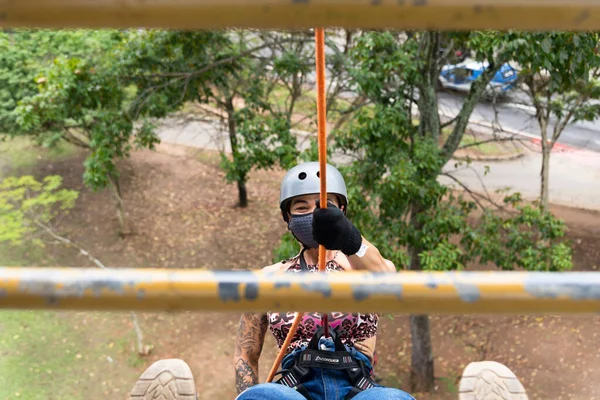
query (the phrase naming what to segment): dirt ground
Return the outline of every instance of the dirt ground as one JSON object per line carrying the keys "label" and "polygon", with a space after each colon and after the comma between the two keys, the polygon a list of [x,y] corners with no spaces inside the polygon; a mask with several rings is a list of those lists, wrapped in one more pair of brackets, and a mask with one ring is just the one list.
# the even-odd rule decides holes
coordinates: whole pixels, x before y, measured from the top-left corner
{"label": "dirt ground", "polygon": [[[81,186],[82,155],[41,166],[33,171],[37,175],[59,174],[65,177],[65,185],[82,191],[76,208],[59,223],[60,230],[111,267],[200,268],[234,270],[257,269],[272,262],[272,252],[285,228],[278,211],[278,187],[282,171],[262,171],[253,173],[248,184],[250,204],[246,209],[235,208],[237,191],[234,185],[223,185],[223,174],[218,167],[218,159],[213,153],[164,144],[155,152],[139,151],[121,165],[123,190],[129,218],[135,233],[123,239],[117,235],[117,223],[109,193],[93,193]],[[504,363],[518,375],[532,399],[600,399],[600,352],[598,348],[600,325],[598,316],[434,316],[431,320],[435,360],[436,392],[428,394],[415,394],[419,400],[455,399],[461,371],[470,361],[495,360]],[[78,340],[91,346],[99,343],[111,349],[110,343],[120,341],[122,347],[117,353],[101,353],[69,373],[76,374],[80,389],[74,389],[68,396],[44,398],[102,398],[112,392],[112,398],[124,398],[139,373],[157,359],[176,357],[186,360],[193,370],[201,399],[231,399],[235,398],[232,354],[238,315],[213,313],[144,314],[139,317],[146,343],[153,345],[153,352],[147,357],[130,359],[134,342],[131,333],[131,322],[127,315],[94,313],[57,313],[63,324],[76,327]],[[381,315],[376,372],[386,385],[408,389],[410,346],[408,317],[403,315]],[[575,270],[596,270],[600,262],[600,213],[555,206],[554,212],[566,221],[570,229],[569,236],[574,245]],[[62,247],[50,247],[40,263],[47,265],[92,266],[84,257]],[[261,379],[265,378],[275,354],[275,341],[268,335],[261,360]],[[5,337],[14,339],[13,332],[5,332]]]}

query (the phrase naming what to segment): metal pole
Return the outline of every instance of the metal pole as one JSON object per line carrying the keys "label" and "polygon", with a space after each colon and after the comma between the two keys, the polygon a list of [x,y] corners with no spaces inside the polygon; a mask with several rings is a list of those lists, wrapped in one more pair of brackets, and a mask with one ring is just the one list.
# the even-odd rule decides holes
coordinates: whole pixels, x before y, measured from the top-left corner
{"label": "metal pole", "polygon": [[19,0],[15,1],[0,1],[0,27],[43,27],[62,28],[66,27],[99,28],[104,27],[123,28],[132,27],[194,29],[237,27],[268,28],[304,28],[337,26],[351,28],[380,28],[455,30],[494,29],[553,30],[600,30],[600,2],[593,0],[381,0],[312,0],[308,1],[288,0],[141,0],[116,1],[112,0]]}
{"label": "metal pole", "polygon": [[199,270],[119,269],[106,270],[70,268],[0,268],[0,309],[35,309],[153,311],[273,311],[282,310],[301,311],[320,310],[324,311],[468,314],[483,313],[600,313],[600,274],[591,272],[552,273],[498,272],[430,272],[370,273],[352,272],[332,274],[270,274],[259,272],[204,271]]}

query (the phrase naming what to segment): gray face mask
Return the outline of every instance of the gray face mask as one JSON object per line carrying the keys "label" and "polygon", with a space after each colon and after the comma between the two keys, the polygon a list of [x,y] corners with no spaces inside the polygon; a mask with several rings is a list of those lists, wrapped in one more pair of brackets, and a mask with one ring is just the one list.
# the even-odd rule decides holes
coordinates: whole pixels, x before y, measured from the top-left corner
{"label": "gray face mask", "polygon": [[288,228],[296,238],[298,240],[307,248],[318,248],[318,244],[315,240],[312,233],[312,227],[313,215],[311,212],[310,214],[296,215],[292,215],[289,223],[288,224]]}

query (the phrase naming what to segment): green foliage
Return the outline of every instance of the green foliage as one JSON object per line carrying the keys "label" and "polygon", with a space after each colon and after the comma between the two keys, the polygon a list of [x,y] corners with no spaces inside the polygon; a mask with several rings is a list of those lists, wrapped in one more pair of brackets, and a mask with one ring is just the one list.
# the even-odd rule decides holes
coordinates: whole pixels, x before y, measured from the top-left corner
{"label": "green foliage", "polygon": [[350,73],[356,85],[365,96],[371,99],[376,103],[388,103],[392,104],[397,101],[406,98],[404,91],[409,83],[414,83],[418,78],[419,59],[415,57],[419,43],[415,40],[402,41],[397,34],[390,32],[370,32],[360,36],[350,55]]}
{"label": "green foliage", "polygon": [[236,64],[235,60],[227,61],[231,55],[227,51],[229,43],[225,32],[213,31],[187,32],[156,30],[146,30],[138,32],[130,32],[124,45],[117,50],[118,61],[123,65],[122,77],[135,88],[135,96],[130,103],[129,110],[134,120],[140,115],[146,115],[158,118],[164,117],[169,113],[182,107],[186,101],[200,101],[205,99],[213,84],[222,79],[221,74],[232,69]]}
{"label": "green foliage", "polygon": [[[598,52],[599,34],[594,32],[558,32],[545,33],[527,32],[519,34],[521,40],[514,57],[521,67],[520,78],[526,88],[526,92],[536,110],[536,119],[539,123],[542,140],[542,161],[540,207],[547,208],[549,201],[549,168],[544,166],[549,166],[550,149],[559,138],[567,125],[577,121],[592,121],[600,117],[600,83],[598,79],[600,75],[600,59]],[[553,127],[549,127],[551,118]]]}
{"label": "green foliage", "polygon": [[556,218],[550,213],[529,204],[522,204],[519,195],[505,197],[504,202],[516,211],[507,218],[486,209],[478,225],[474,227],[464,234],[461,242],[471,257],[478,258],[481,263],[493,262],[502,269],[511,270],[516,267],[531,271],[564,271],[572,268],[572,255],[570,246],[564,239],[566,228],[564,222]]}
{"label": "green foliage", "polygon": [[[311,137],[309,140],[309,147],[300,153],[298,157],[299,162],[307,162],[318,161],[319,157],[318,139],[315,137]],[[330,160],[333,153],[331,146],[327,146],[326,150],[326,154],[327,160]]]}
{"label": "green foliage", "polygon": [[[311,54],[306,51],[301,34],[285,33],[266,33],[256,34],[246,31],[210,32],[182,32],[148,31],[136,39],[135,63],[142,72],[133,74],[138,96],[131,106],[135,112],[142,107],[151,107],[153,116],[161,116],[179,107],[186,101],[196,101],[218,110],[213,113],[224,117],[227,123],[232,153],[231,158],[223,153],[220,166],[225,170],[227,181],[244,185],[252,168],[265,169],[278,165],[287,168],[295,162],[297,154],[295,137],[290,133],[292,112],[297,99],[301,94],[304,77],[310,70],[305,60]],[[277,97],[277,104],[271,101]],[[289,41],[289,46],[281,44]]]}
{"label": "green foliage", "polygon": [[[430,130],[439,124],[429,123],[427,130],[415,125],[410,105],[412,93],[418,90],[430,92],[432,83],[415,72],[436,69],[427,63],[439,64],[438,51],[431,51],[429,59],[419,59],[414,52],[419,50],[410,40],[400,41],[389,33],[372,33],[364,36],[355,50],[352,74],[357,77],[358,89],[373,101],[374,107],[359,113],[347,130],[336,137],[336,145],[344,151],[361,155],[359,160],[343,168],[349,190],[349,216],[369,239],[376,243],[384,255],[392,260],[398,268],[413,268],[431,270],[455,270],[465,268],[469,262],[492,263],[503,269],[552,270],[568,270],[572,265],[569,247],[564,241],[565,225],[550,214],[521,203],[518,195],[505,199],[511,209],[509,213],[480,208],[482,204],[456,194],[437,181],[447,158],[447,146],[440,146],[437,132]],[[481,56],[492,56],[499,45],[504,58],[520,43],[517,37],[489,32],[456,35],[456,40],[471,44]],[[472,91],[460,115],[468,120],[470,107],[482,93]],[[424,112],[437,119],[440,111],[421,108],[425,106],[438,106],[434,93],[433,103],[419,104],[422,123]],[[459,144],[466,126],[457,122],[451,135]],[[435,38],[431,37],[424,43],[429,47]],[[477,212],[482,214],[479,223],[471,223],[477,220]],[[417,35],[412,40],[418,42],[424,39]],[[398,53],[413,51],[412,56]]]}
{"label": "green foliage", "polygon": [[[257,58],[252,54],[244,55],[248,50],[246,45],[230,45],[230,52],[239,59],[235,69],[224,72],[215,87],[208,95],[228,115],[229,131],[232,150],[232,159],[223,157],[222,166],[226,173],[226,177],[229,182],[246,182],[249,173],[253,168],[266,169],[278,165],[284,168],[289,168],[295,164],[298,154],[296,147],[296,138],[290,133],[295,100],[302,94],[298,83],[308,71],[301,57],[302,51],[295,53],[286,51],[279,55],[263,59]],[[277,86],[288,88],[286,99],[283,103],[286,107],[277,107],[270,101]]]}
{"label": "green foliage", "polygon": [[599,33],[556,32],[545,33],[521,33],[522,41],[514,57],[521,67],[520,75],[522,80],[528,87],[528,93],[537,109],[544,115],[552,116],[558,120],[560,129],[552,134],[552,139],[557,138],[568,123],[583,120],[591,121],[597,119],[600,115],[600,105],[588,100],[600,98],[600,85],[598,78],[600,71],[600,58],[598,54],[598,45],[600,38]]}
{"label": "green foliage", "polygon": [[[89,150],[89,155],[85,162],[84,182],[91,188],[99,190],[118,178],[117,160],[128,157],[134,146],[152,149],[158,141],[150,118],[163,117],[183,104],[184,96],[169,84],[171,80],[188,83],[193,80],[196,84],[182,94],[198,93],[198,82],[210,77],[181,77],[178,70],[184,62],[187,68],[201,63],[207,53],[207,44],[218,45],[218,33],[192,33],[175,36],[186,39],[176,47],[173,38],[176,33],[157,31],[135,31],[24,31],[17,34],[2,34],[5,41],[10,40],[12,44],[7,47],[11,60],[21,57],[24,67],[18,70],[12,65],[6,68],[8,74],[17,74],[18,78],[13,83],[29,89],[22,91],[10,90],[14,98],[11,107],[7,105],[0,113],[19,126],[10,133],[29,135],[40,145],[52,147],[63,140]],[[34,52],[29,50],[37,41],[41,44]],[[168,60],[177,60],[180,64],[168,64]]]}
{"label": "green foliage", "polygon": [[[232,159],[223,156],[221,165],[226,173],[226,179],[230,182],[246,181],[248,173],[254,168],[261,169],[266,169],[278,164],[286,169],[294,165],[297,157],[296,138],[290,133],[291,121],[288,115],[275,111],[267,101],[270,95],[268,85],[258,76],[252,76],[247,82],[241,83],[243,92],[240,96],[243,101],[244,105],[234,110],[228,110],[235,126],[235,131],[229,130],[230,135],[235,135],[235,142]],[[223,91],[226,99],[229,87]]]}
{"label": "green foliage", "polygon": [[525,80],[535,75],[543,81],[539,83],[545,93],[564,93],[572,91],[575,87],[582,88],[593,79],[591,75],[600,65],[600,60],[598,56],[598,44],[600,37],[597,33],[586,33],[553,31],[555,32],[533,33],[525,32],[520,34],[521,40],[514,57],[522,69],[520,73]]}
{"label": "green foliage", "polygon": [[154,134],[148,121],[143,121],[140,128],[136,129],[127,111],[122,108],[126,93],[122,88],[118,69],[100,66],[81,59],[58,57],[44,75],[38,78],[38,94],[22,101],[17,110],[19,125],[44,146],[52,146],[63,139],[91,151],[85,162],[84,182],[93,189],[105,188],[111,178],[119,177],[115,160],[128,157],[133,144],[151,148],[159,140]]}
{"label": "green foliage", "polygon": [[116,42],[120,40],[121,35],[118,31],[62,30],[33,30],[17,29],[10,32],[0,32],[0,131],[13,136],[19,132],[20,128],[16,121],[17,117],[15,111],[20,101],[36,94],[37,90],[35,80],[38,75],[53,62],[54,58],[60,55],[67,57],[78,57],[91,54],[102,54]]}
{"label": "green foliage", "polygon": [[290,232],[286,232],[281,238],[279,245],[274,249],[273,254],[273,262],[276,263],[293,257],[299,253],[301,249],[300,245],[294,237]]}
{"label": "green foliage", "polygon": [[0,243],[5,242],[15,245],[19,245],[25,240],[30,240],[35,244],[41,244],[40,240],[33,235],[40,230],[39,223],[46,225],[58,216],[58,212],[64,212],[72,208],[78,196],[78,192],[66,189],[61,189],[62,180],[61,176],[47,176],[40,182],[31,176],[9,177],[0,182]]}

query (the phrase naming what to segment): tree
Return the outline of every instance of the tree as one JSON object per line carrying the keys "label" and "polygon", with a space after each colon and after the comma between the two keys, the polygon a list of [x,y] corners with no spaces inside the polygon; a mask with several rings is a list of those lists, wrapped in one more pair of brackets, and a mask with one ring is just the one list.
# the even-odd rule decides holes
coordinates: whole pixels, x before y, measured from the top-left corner
{"label": "tree", "polygon": [[118,32],[109,30],[99,31],[77,30],[40,30],[16,29],[9,32],[5,31],[0,32],[0,133],[11,136],[21,133],[19,125],[16,121],[17,117],[15,111],[19,102],[24,99],[37,93],[37,86],[35,80],[39,73],[50,65],[58,55],[80,57],[86,54],[100,54],[104,52],[119,40]]}
{"label": "tree", "polygon": [[122,108],[127,96],[119,75],[123,69],[111,58],[126,39],[127,33],[116,31],[94,31],[78,30],[72,31],[18,30],[12,33],[0,33],[0,45],[5,50],[0,60],[0,79],[8,85],[0,91],[0,128],[5,136],[12,137],[22,134],[31,138],[38,144],[48,147],[56,145],[60,141],[66,141],[91,151],[85,165],[84,182],[94,190],[110,186],[116,201],[121,233],[128,233],[124,209],[115,163],[116,159],[129,156],[130,140],[135,135],[137,145],[151,147],[156,141],[147,122],[135,132],[132,120]]}
{"label": "tree", "polygon": [[[336,145],[357,159],[344,169],[352,205],[349,209],[350,217],[359,227],[398,267],[413,270],[452,270],[465,268],[469,262],[492,262],[502,269],[563,270],[571,267],[571,250],[563,241],[565,226],[550,214],[521,203],[518,195],[507,196],[502,204],[490,209],[493,200],[467,190],[468,196],[452,191],[438,182],[444,166],[458,149],[473,108],[497,69],[510,58],[521,39],[512,33],[478,32],[445,35],[435,32],[415,33],[409,37],[396,32],[364,33],[353,51],[351,73],[356,83],[356,90],[369,98],[373,105],[358,112],[347,129],[336,136]],[[487,59],[489,66],[473,85],[457,117],[451,122],[452,130],[447,139],[442,140],[441,130],[446,126],[440,122],[435,86],[443,55],[438,49],[441,39],[457,46],[467,45],[479,59]],[[428,316],[414,314],[410,317],[412,342],[411,391],[420,392],[432,390],[434,383],[434,367]],[[477,224],[468,223],[478,212],[482,214]],[[416,102],[419,116],[414,115],[412,105]]]}
{"label": "tree", "polygon": [[[302,85],[310,68],[306,63],[306,58],[300,58],[305,51],[305,43],[300,41],[286,48],[266,47],[267,57],[259,57],[252,53],[239,59],[233,71],[225,71],[221,78],[216,80],[214,87],[206,91],[204,101],[224,113],[231,150],[231,159],[222,152],[221,165],[226,173],[226,180],[237,183],[240,207],[246,207],[248,203],[246,184],[251,168],[268,168],[278,164],[285,168],[291,167],[297,155],[296,140],[291,131],[296,102],[302,93]],[[231,54],[245,53],[252,41],[247,39],[249,33],[237,32],[237,37],[230,49]],[[284,89],[284,98],[280,107],[272,101],[277,89]],[[262,37],[260,41],[269,41],[278,42],[279,38]]]}
{"label": "tree", "polygon": [[27,241],[37,245],[43,244],[39,237],[44,227],[49,225],[61,212],[66,212],[73,207],[78,196],[78,192],[61,188],[62,180],[61,176],[47,176],[40,182],[30,175],[20,177],[8,177],[0,182],[0,243],[4,242],[14,245],[19,245]]}
{"label": "tree", "polygon": [[[17,134],[27,135],[43,145],[52,146],[61,141],[66,141],[85,149],[90,153],[85,162],[84,183],[95,191],[109,187],[115,201],[121,235],[129,233],[130,229],[125,210],[117,163],[120,159],[127,158],[134,147],[152,149],[159,140],[154,131],[153,119],[163,117],[182,106],[183,100],[181,93],[170,86],[171,81],[184,81],[181,77],[171,71],[161,74],[166,69],[161,63],[174,58],[183,63],[190,62],[186,59],[188,51],[195,51],[195,62],[208,56],[203,46],[209,44],[218,45],[219,34],[210,32],[195,34],[196,43],[184,49],[173,45],[170,33],[155,34],[146,31],[74,31],[66,33],[65,42],[81,48],[57,57],[48,56],[52,61],[37,68],[34,81],[37,85],[36,93],[22,94],[14,114],[19,127]],[[199,82],[208,77],[196,71],[196,76],[183,78],[187,81]],[[87,41],[74,40],[83,36]],[[42,31],[41,38],[46,37]]]}
{"label": "tree", "polygon": [[598,53],[599,34],[595,33],[550,32],[546,33],[521,33],[522,41],[513,58],[521,66],[520,77],[527,95],[535,109],[535,117],[540,127],[542,154],[540,200],[541,207],[547,208],[549,200],[549,181],[550,153],[567,125],[579,121],[592,121],[600,117],[600,81],[600,57]]}
{"label": "tree", "polygon": [[134,127],[134,121],[124,107],[126,96],[121,77],[119,68],[114,65],[95,63],[83,59],[59,57],[45,73],[37,78],[38,93],[29,98],[23,100],[17,109],[18,121],[22,129],[39,142],[47,146],[54,146],[60,140],[66,141],[89,151],[89,155],[85,162],[84,182],[94,190],[110,187],[115,201],[121,235],[129,233],[129,229],[126,219],[116,160],[128,157],[132,147],[132,142],[138,146],[152,148],[158,140],[153,131],[153,125],[147,119],[138,127]]}
{"label": "tree", "polygon": [[171,99],[173,103],[195,102],[205,116],[222,121],[229,141],[231,156],[222,151],[221,165],[226,173],[226,181],[238,184],[238,206],[247,207],[248,199],[246,184],[249,172],[254,168],[270,168],[276,165],[288,167],[297,157],[296,140],[291,131],[294,124],[294,113],[298,98],[302,95],[303,85],[312,65],[307,63],[311,37],[302,32],[281,33],[235,30],[223,32],[177,32],[151,31],[146,33],[146,63],[153,65],[153,74],[136,80],[142,99],[147,93]]}
{"label": "tree", "polygon": [[[79,253],[87,257],[99,268],[106,269],[105,265],[98,259],[71,240],[59,234],[53,226],[53,221],[73,208],[79,195],[77,191],[62,188],[62,177],[55,175],[45,177],[39,182],[32,176],[9,177],[0,181],[0,243],[7,243],[14,246],[25,244],[43,247],[50,241],[55,241],[68,247],[77,249]],[[136,314],[131,312],[132,320],[137,340],[137,350],[140,355],[148,355],[152,347],[143,343],[143,335]]]}

